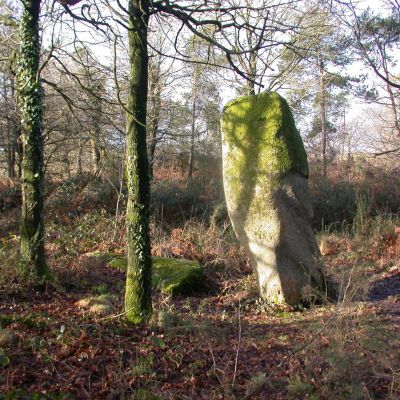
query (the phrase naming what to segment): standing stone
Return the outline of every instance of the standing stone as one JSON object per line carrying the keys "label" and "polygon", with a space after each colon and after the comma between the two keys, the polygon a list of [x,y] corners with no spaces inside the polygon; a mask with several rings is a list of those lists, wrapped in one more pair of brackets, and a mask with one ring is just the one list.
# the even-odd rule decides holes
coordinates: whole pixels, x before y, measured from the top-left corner
{"label": "standing stone", "polygon": [[257,276],[260,293],[262,297],[275,302],[285,302],[294,305],[302,301],[305,287],[324,288],[324,280],[318,268],[316,259],[320,255],[317,243],[311,227],[311,221],[313,214],[307,185],[308,175],[307,155],[287,102],[275,92],[265,92],[255,96],[244,96],[229,102],[224,109],[222,119],[223,145],[223,173],[226,202],[235,233],[250,255]]}

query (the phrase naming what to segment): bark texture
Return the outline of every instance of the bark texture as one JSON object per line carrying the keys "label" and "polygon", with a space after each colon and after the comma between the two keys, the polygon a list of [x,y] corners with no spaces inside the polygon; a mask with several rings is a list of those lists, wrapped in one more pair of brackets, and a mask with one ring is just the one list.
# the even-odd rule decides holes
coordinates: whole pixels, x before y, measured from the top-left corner
{"label": "bark texture", "polygon": [[21,237],[21,254],[23,262],[27,269],[34,269],[37,275],[44,276],[47,271],[45,260],[44,245],[43,200],[43,139],[42,135],[43,93],[38,74],[40,51],[39,26],[40,0],[24,0],[23,9],[20,21],[20,47],[17,78],[17,86],[19,103],[21,114],[21,123],[23,154],[22,167],[22,189],[23,199],[20,231]]}
{"label": "bark texture", "polygon": [[156,149],[158,141],[158,133],[161,114],[162,99],[161,98],[162,87],[161,76],[161,61],[156,61],[151,67],[150,71],[151,71],[150,77],[149,88],[149,101],[151,113],[149,117],[148,126],[149,148],[149,158],[150,178],[153,179],[153,170],[155,159]]}
{"label": "bark texture", "polygon": [[127,226],[128,258],[125,303],[126,318],[133,323],[145,322],[150,318],[152,310],[151,297],[151,252],[149,230],[149,199],[150,191],[149,166],[146,142],[146,112],[148,81],[147,31],[149,15],[149,6],[147,0],[130,0],[129,7],[129,23],[130,27],[129,40],[130,74],[129,93],[127,107],[126,150],[127,185],[128,190],[127,213]]}

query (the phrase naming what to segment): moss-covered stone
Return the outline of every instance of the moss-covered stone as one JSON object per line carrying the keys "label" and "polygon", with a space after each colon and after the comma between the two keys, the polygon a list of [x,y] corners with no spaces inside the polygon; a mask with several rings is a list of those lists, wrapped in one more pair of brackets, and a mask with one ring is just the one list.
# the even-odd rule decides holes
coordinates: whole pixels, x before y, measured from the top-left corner
{"label": "moss-covered stone", "polygon": [[[182,259],[176,259],[160,257],[152,257],[152,284],[154,289],[163,291],[165,293],[173,295],[189,295],[201,289],[204,285],[204,278],[203,267],[198,263],[194,261]],[[103,260],[111,267],[127,271],[127,257],[124,255],[114,255],[111,253],[91,253],[91,256]]]}
{"label": "moss-covered stone", "polygon": [[254,190],[255,184],[262,185],[266,179],[269,187],[271,180],[276,181],[284,175],[293,171],[307,177],[308,171],[307,156],[299,133],[295,126],[294,120],[287,102],[278,94],[274,92],[267,92],[254,96],[246,96],[240,97],[228,103],[224,108],[222,119],[223,142],[225,158],[234,159],[234,163],[225,163],[224,170],[226,177],[232,180],[232,194],[238,200],[249,194],[249,189]]}
{"label": "moss-covered stone", "polygon": [[202,265],[194,261],[181,259],[175,259],[159,257],[153,257],[153,287],[157,288],[166,293],[174,295],[180,294],[189,295],[201,289],[204,285],[204,277]]}
{"label": "moss-covered stone", "polygon": [[85,256],[88,257],[93,258],[97,260],[102,263],[105,263],[114,268],[124,270],[126,271],[127,265],[127,259],[126,255],[117,255],[113,253],[93,252],[89,253],[86,253]]}
{"label": "moss-covered stone", "polygon": [[250,254],[257,276],[261,295],[271,301],[295,304],[301,301],[306,284],[317,282],[317,287],[321,286],[321,277],[314,259],[320,254],[310,224],[312,213],[307,184],[308,171],[307,156],[299,133],[296,127],[288,104],[278,93],[266,92],[255,96],[245,96],[229,102],[224,109],[222,119],[223,147],[223,171],[225,195],[229,214],[234,230],[242,244]]}
{"label": "moss-covered stone", "polygon": [[12,346],[18,343],[19,339],[18,335],[14,332],[10,330],[2,329],[0,329],[0,347],[7,347]]}
{"label": "moss-covered stone", "polygon": [[158,312],[157,319],[157,326],[160,328],[164,329],[173,327],[177,325],[178,324],[178,320],[177,316],[173,313],[168,311],[162,310]]}
{"label": "moss-covered stone", "polygon": [[94,258],[102,262],[104,262],[109,263],[113,258],[117,257],[114,253],[110,253],[100,252],[94,251],[96,252],[89,252],[84,254],[84,256],[90,258]]}

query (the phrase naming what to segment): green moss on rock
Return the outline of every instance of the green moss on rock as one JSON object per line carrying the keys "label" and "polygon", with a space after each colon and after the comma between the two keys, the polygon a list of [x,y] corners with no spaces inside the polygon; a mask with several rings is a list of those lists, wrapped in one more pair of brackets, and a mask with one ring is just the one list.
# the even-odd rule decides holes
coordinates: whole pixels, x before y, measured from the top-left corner
{"label": "green moss on rock", "polygon": [[111,253],[90,252],[92,253],[86,253],[85,255],[88,257],[93,258],[101,262],[102,263],[106,263],[110,266],[114,268],[124,270],[126,271],[127,265],[127,259],[126,255],[118,255]]}
{"label": "green moss on rock", "polygon": [[188,295],[202,288],[204,284],[204,277],[202,265],[194,261],[181,259],[175,259],[159,257],[153,257],[153,286],[165,292],[173,295],[182,294]]}
{"label": "green moss on rock", "polygon": [[255,96],[244,96],[230,102],[224,109],[222,117],[223,170],[224,186],[227,207],[234,231],[249,254],[256,272],[261,296],[273,302],[287,302],[294,305],[302,300],[304,290],[312,279],[317,289],[321,289],[323,281],[315,260],[319,253],[310,223],[312,212],[307,183],[308,171],[307,156],[299,133],[296,127],[288,104],[278,93],[266,92]]}
{"label": "green moss on rock", "polygon": [[112,258],[107,262],[109,266],[110,266],[113,268],[124,270],[126,271],[127,267],[127,257],[123,255],[118,255],[120,256],[115,256]]}
{"label": "green moss on rock", "polygon": [[109,263],[113,258],[117,257],[116,255],[112,253],[96,252],[89,252],[84,254],[84,256],[88,257],[93,258],[102,262]]}
{"label": "green moss on rock", "polygon": [[[255,96],[243,96],[229,102],[224,108],[222,116],[222,125],[225,159],[231,159],[224,162],[224,179],[231,179],[232,194],[238,202],[251,194],[256,186],[269,187],[272,181],[278,181],[289,172],[296,172],[306,177],[308,176],[308,169],[307,156],[299,133],[295,125],[294,120],[287,102],[277,92],[265,92]],[[248,182],[244,186],[243,182]]]}
{"label": "green moss on rock", "polygon": [[[152,257],[152,284],[154,289],[163,291],[165,293],[173,295],[189,295],[203,288],[204,284],[204,278],[203,267],[198,263],[191,260],[167,258],[163,257]],[[106,262],[110,267],[126,271],[127,265],[127,259],[126,255],[115,255],[111,253],[90,253],[90,256]]]}

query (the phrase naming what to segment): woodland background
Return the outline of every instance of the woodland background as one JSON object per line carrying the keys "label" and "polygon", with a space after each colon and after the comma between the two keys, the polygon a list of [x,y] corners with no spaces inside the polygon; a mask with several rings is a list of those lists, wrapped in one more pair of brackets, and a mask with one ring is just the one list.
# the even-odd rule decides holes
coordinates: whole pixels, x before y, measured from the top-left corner
{"label": "woodland background", "polygon": [[[127,37],[115,4],[101,1],[69,8],[84,21],[75,20],[59,2],[43,2],[41,14],[42,47],[40,76],[44,88],[45,256],[56,279],[43,285],[20,272],[18,247],[21,198],[21,125],[16,93],[16,56],[20,3],[0,1],[0,327],[16,332],[15,340],[0,346],[0,399],[100,398],[170,399],[268,399],[396,399],[400,394],[399,363],[400,227],[400,184],[398,154],[400,150],[398,50],[400,39],[400,6],[397,0],[379,1],[379,8],[368,9],[365,2],[330,3],[315,1],[260,1],[268,11],[270,24],[264,32],[261,48],[233,56],[240,72],[233,70],[221,51],[203,42],[161,13],[150,22],[147,140],[151,172],[151,227],[152,255],[198,260],[205,267],[207,287],[192,297],[171,297],[154,292],[154,318],[148,326],[131,326],[122,317],[125,271],[112,268],[93,253],[126,253],[125,112],[129,72]],[[263,90],[276,90],[288,100],[307,149],[310,166],[310,187],[315,215],[313,225],[319,240],[325,268],[340,285],[340,298],[336,304],[314,305],[306,309],[272,305],[258,299],[249,260],[235,238],[227,214],[222,186],[220,120],[223,103],[237,95],[256,93]],[[104,317],[79,306],[79,301],[88,296],[108,296],[114,314]],[[249,48],[257,38],[250,36],[228,39],[238,46]],[[244,12],[237,17],[256,27],[263,19]]]}

